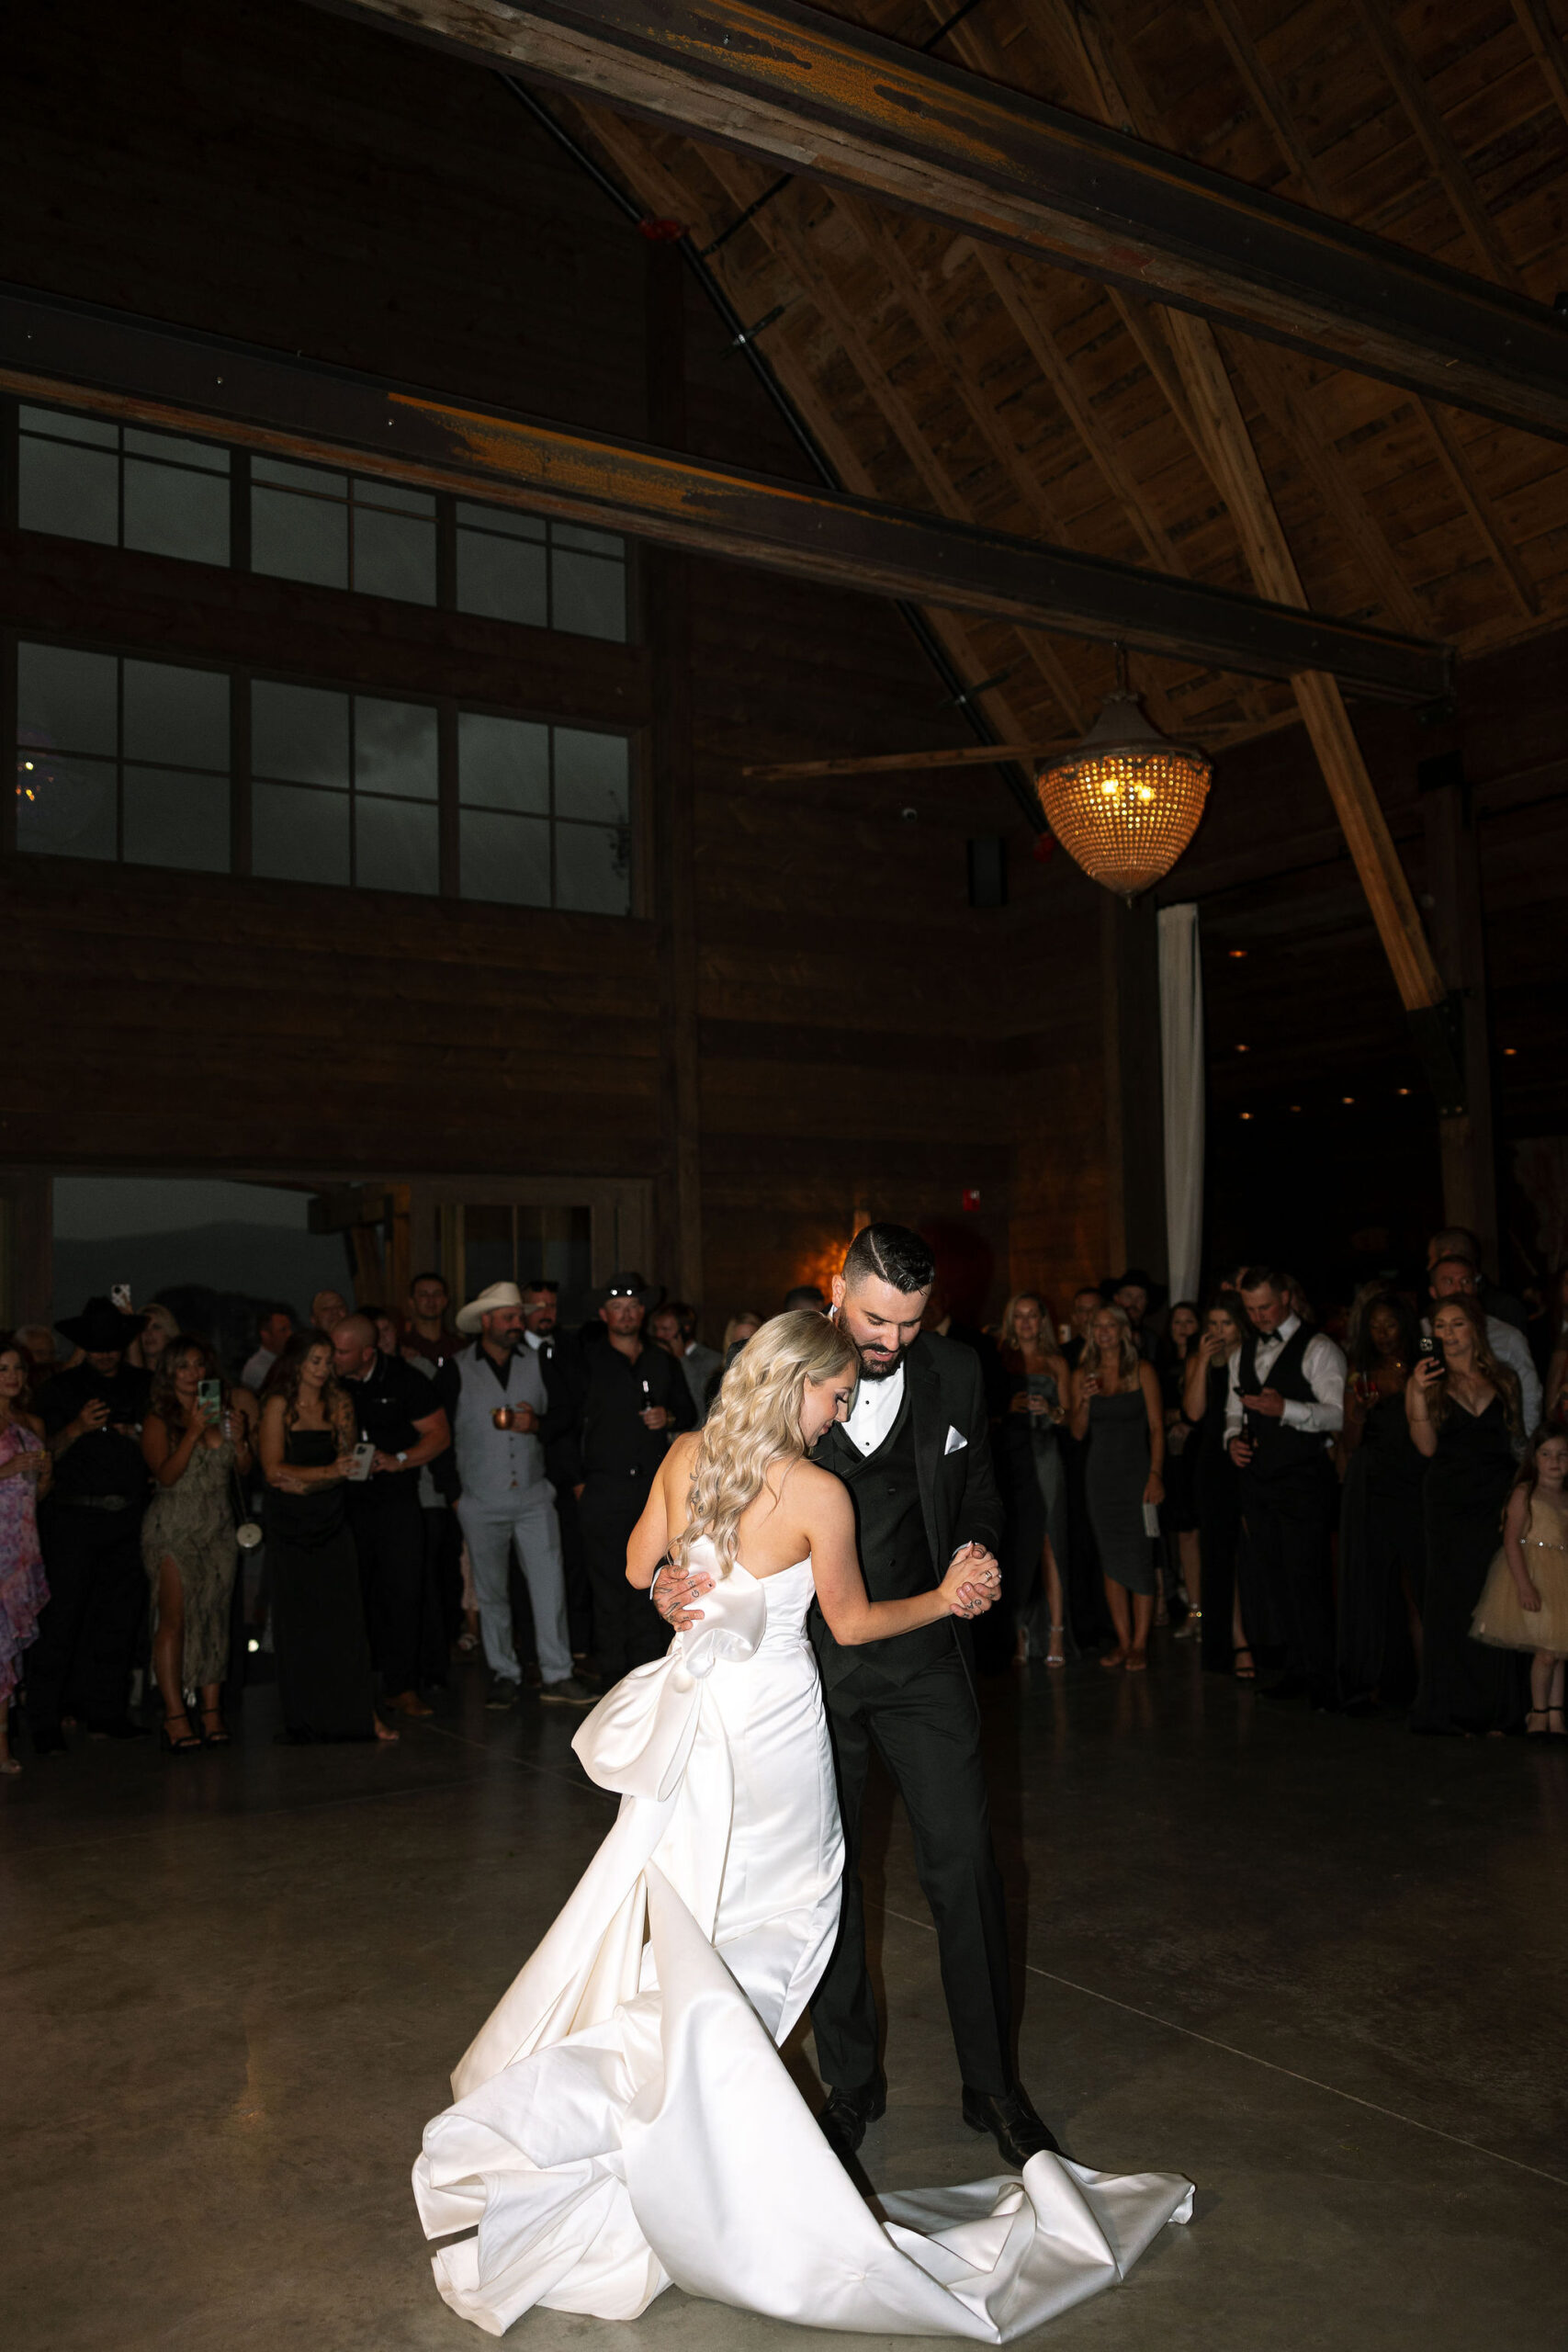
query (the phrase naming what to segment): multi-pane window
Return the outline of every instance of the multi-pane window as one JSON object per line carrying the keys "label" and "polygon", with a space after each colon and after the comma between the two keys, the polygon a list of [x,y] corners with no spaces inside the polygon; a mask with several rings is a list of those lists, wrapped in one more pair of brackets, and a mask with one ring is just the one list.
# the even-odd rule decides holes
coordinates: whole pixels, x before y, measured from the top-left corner
{"label": "multi-pane window", "polygon": [[252,862],[254,873],[286,879],[432,894],[440,888],[438,714],[428,706],[257,680],[252,690]]}
{"label": "multi-pane window", "polygon": [[[618,643],[629,636],[626,543],[616,535],[321,466],[228,449],[221,445],[105,421],[71,412],[24,405],[17,410],[18,520],[22,527],[225,566],[247,560],[231,549],[231,506],[235,466],[242,468],[236,493],[248,502],[249,567],[258,573],[460,611]],[[451,534],[455,561],[445,581],[438,551],[444,526]]]}
{"label": "multi-pane window", "polygon": [[436,501],[433,493],[335,470],[257,455],[251,460],[252,568],[258,572],[429,605],[437,603]]}
{"label": "multi-pane window", "polygon": [[619,914],[630,911],[629,748],[624,737],[464,711],[458,719],[459,890],[462,897]]}
{"label": "multi-pane window", "polygon": [[621,915],[631,912],[630,743],[626,736],[473,711],[457,711],[444,727],[438,705],[25,641],[17,648],[17,847],[23,852],[218,872],[242,871],[281,880]]}
{"label": "multi-pane window", "polygon": [[151,865],[226,872],[231,865],[231,684],[223,673],[25,642],[17,648],[17,846],[22,850]]}
{"label": "multi-pane window", "polygon": [[617,641],[626,638],[626,568],[625,541],[614,535],[461,500],[456,502],[456,603],[460,611]]}
{"label": "multi-pane window", "polygon": [[17,460],[18,520],[21,527],[222,566],[231,560],[231,452],[221,445],[24,404],[18,410]]}

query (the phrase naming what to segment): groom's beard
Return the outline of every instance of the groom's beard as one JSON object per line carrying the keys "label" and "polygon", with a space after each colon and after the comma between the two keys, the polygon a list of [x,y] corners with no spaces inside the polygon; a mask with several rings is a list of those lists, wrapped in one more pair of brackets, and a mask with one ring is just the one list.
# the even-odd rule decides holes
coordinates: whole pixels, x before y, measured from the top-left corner
{"label": "groom's beard", "polygon": [[890,1378],[902,1366],[908,1349],[902,1345],[884,1350],[874,1342],[870,1350],[854,1340],[852,1332],[846,1332],[855,1349],[860,1376],[873,1382]]}

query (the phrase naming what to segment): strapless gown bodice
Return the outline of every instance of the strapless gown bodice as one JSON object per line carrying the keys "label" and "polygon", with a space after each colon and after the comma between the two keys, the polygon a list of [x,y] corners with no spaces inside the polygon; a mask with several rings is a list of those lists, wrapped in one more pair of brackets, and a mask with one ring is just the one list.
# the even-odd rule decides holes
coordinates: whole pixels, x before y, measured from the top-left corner
{"label": "strapless gown bodice", "polygon": [[759,1579],[739,1566],[722,1576],[709,1548],[693,1545],[693,1565],[716,1577],[698,1623],[609,1690],[572,1742],[589,1778],[622,1798],[617,1819],[560,1913],[453,2074],[456,2102],[427,2126],[412,2181],[426,2235],[453,2240],[433,2256],[438,2290],[454,2311],[499,2335],[534,2304],[604,2319],[633,2320],[670,2284],[747,2310],[824,2329],[1005,2342],[1121,2276],[1166,2222],[1190,2211],[1190,2185],[1169,2175],[1112,2179],[1047,2154],[1032,2159],[1024,2177],[882,2199],[874,2213],[834,2156],[778,2053],[824,1968],[838,1925],[843,1845],[821,1682],[805,1623],[815,1593],[810,1559]]}

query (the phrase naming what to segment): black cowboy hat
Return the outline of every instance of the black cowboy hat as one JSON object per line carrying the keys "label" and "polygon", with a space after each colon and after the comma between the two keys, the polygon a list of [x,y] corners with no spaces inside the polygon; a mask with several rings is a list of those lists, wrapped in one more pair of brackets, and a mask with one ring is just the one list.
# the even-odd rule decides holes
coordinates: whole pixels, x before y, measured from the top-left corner
{"label": "black cowboy hat", "polygon": [[1167,1295],[1166,1287],[1156,1282],[1147,1270],[1131,1266],[1115,1278],[1109,1278],[1099,1286],[1107,1301],[1113,1301],[1117,1291],[1123,1286],[1136,1285],[1145,1291],[1150,1312],[1164,1305]]}
{"label": "black cowboy hat", "polygon": [[145,1329],[148,1317],[123,1313],[107,1295],[90,1296],[81,1314],[61,1320],[55,1327],[61,1334],[88,1353],[106,1353],[124,1351]]}
{"label": "black cowboy hat", "polygon": [[662,1291],[648,1283],[641,1272],[632,1270],[620,1270],[612,1275],[608,1283],[592,1295],[595,1310],[617,1296],[636,1298],[647,1308],[654,1306],[663,1295]]}

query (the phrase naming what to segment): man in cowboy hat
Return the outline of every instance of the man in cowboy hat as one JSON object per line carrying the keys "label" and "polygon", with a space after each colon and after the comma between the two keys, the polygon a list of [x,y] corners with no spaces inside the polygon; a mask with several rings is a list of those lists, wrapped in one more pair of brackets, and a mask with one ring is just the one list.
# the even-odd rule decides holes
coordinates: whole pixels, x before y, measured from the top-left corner
{"label": "man in cowboy hat", "polygon": [[680,1365],[662,1349],[644,1340],[643,1324],[652,1295],[640,1273],[627,1270],[617,1272],[598,1297],[598,1314],[606,1340],[565,1360],[568,1388],[561,1400],[569,1431],[557,1454],[578,1498],[584,1549],[594,1601],[594,1646],[600,1671],[607,1682],[664,1654],[671,1635],[649,1599],[626,1581],[626,1546],[673,1432],[695,1427],[697,1412]]}
{"label": "man in cowboy hat", "polygon": [[568,1627],[563,1565],[554,1495],[546,1470],[542,1434],[550,1404],[536,1353],[524,1344],[526,1317],[522,1295],[513,1283],[501,1281],[462,1307],[456,1317],[457,1329],[477,1342],[439,1367],[434,1383],[451,1424],[460,1489],[457,1510],[467,1540],[491,1685],[488,1704],[499,1710],[515,1705],[523,1676],[514,1646],[508,1586],[508,1548],[513,1545],[529,1593],[545,1702],[586,1707],[595,1696],[575,1674]]}
{"label": "man in cowboy hat", "polygon": [[39,1755],[63,1750],[62,1711],[85,1720],[92,1736],[122,1738],[142,1736],[129,1715],[130,1683],[148,1601],[139,1539],[149,1481],[139,1438],[151,1388],[151,1375],[125,1362],[126,1351],[148,1318],[126,1312],[101,1295],[56,1328],[83,1352],[81,1361],[46,1384],[38,1401],[55,1462],[54,1487],[42,1510],[41,1539],[51,1592],[27,1667],[29,1725]]}

